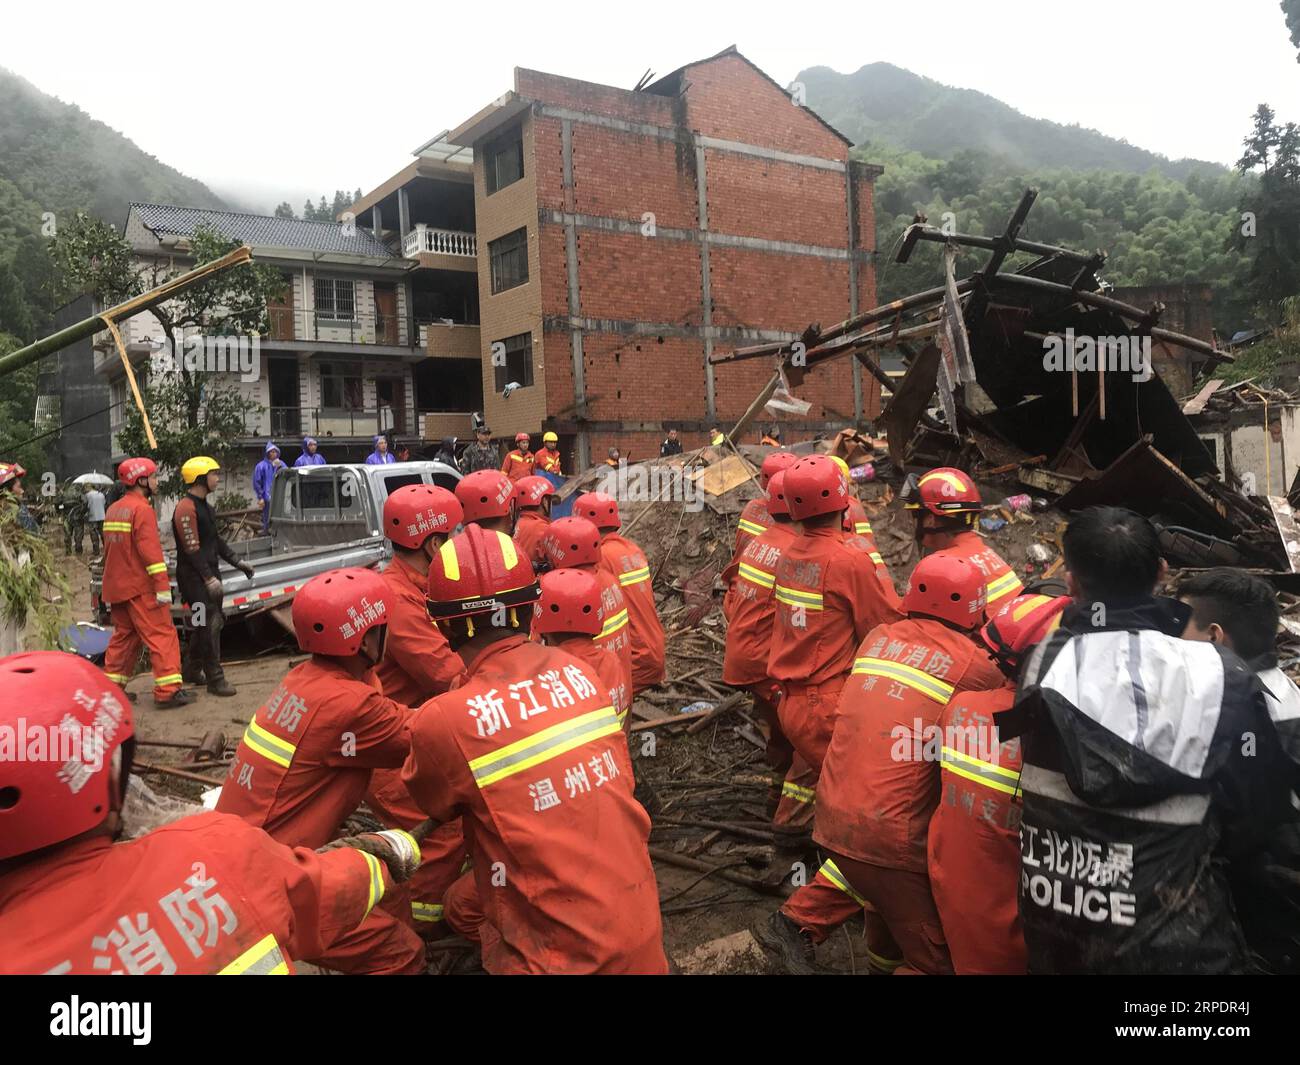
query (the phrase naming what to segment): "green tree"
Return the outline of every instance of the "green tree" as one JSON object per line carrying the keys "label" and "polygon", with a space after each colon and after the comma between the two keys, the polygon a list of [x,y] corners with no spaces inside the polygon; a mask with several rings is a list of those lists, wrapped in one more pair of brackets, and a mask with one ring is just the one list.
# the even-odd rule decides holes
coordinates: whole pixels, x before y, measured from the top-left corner
{"label": "green tree", "polygon": [[291,219],[297,218],[290,204],[285,200],[274,209],[274,216],[278,218]]}
{"label": "green tree", "polygon": [[[243,416],[258,405],[244,397],[225,374],[210,373],[188,362],[185,341],[189,337],[262,336],[267,330],[267,302],[281,297],[285,283],[278,269],[249,263],[192,286],[150,312],[159,324],[171,364],[162,372],[150,376],[142,392],[159,447],[149,450],[138,411],[131,409],[120,438],[124,448],[138,454],[149,454],[170,472],[161,482],[166,493],[180,490],[176,469],[193,454],[210,454],[220,459],[232,453],[232,441],[243,432]],[[162,262],[137,265],[130,247],[109,225],[80,214],[73,224],[62,228],[53,244],[53,256],[67,289],[90,292],[105,305],[120,302],[156,287],[193,267]],[[197,229],[189,241],[195,266],[220,258],[238,245],[206,225]]]}
{"label": "green tree", "polygon": [[1292,43],[1297,47],[1297,62],[1300,62],[1300,0],[1281,0],[1281,7],[1284,13],[1286,23]]}
{"label": "green tree", "polygon": [[1245,190],[1240,202],[1241,225],[1230,234],[1227,246],[1244,254],[1249,261],[1247,286],[1260,318],[1275,325],[1283,320],[1283,304],[1288,298],[1300,294],[1300,128],[1293,122],[1280,127],[1272,109],[1263,103],[1254,112],[1251,133],[1244,139],[1244,152],[1236,167],[1242,173],[1254,173],[1259,180]]}

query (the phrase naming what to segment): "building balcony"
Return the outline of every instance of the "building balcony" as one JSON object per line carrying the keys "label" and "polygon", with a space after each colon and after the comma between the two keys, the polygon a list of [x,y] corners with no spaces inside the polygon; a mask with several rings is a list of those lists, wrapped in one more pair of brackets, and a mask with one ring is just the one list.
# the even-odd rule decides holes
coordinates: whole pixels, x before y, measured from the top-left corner
{"label": "building balcony", "polygon": [[369,441],[377,434],[390,429],[400,438],[434,440],[447,436],[467,436],[471,422],[471,411],[416,412],[410,404],[400,411],[390,407],[371,409],[334,409],[322,407],[273,407],[245,412],[243,438],[260,445],[267,439],[276,440],[287,452],[282,454],[290,464],[297,457],[296,444],[305,435],[316,436],[324,452],[330,439],[346,442]]}
{"label": "building balcony", "polygon": [[269,327],[265,339],[273,341],[400,347],[409,347],[407,322],[402,316],[360,312],[348,316],[339,313],[329,314],[317,311],[282,307],[269,307],[268,311]]}
{"label": "building balcony", "polygon": [[417,260],[424,267],[472,272],[477,270],[477,238],[475,233],[436,228],[420,223],[406,233],[402,250],[405,258]]}
{"label": "building balcony", "polygon": [[480,342],[480,327],[476,324],[459,323],[439,321],[418,324],[418,347],[431,357],[480,359],[481,355]]}

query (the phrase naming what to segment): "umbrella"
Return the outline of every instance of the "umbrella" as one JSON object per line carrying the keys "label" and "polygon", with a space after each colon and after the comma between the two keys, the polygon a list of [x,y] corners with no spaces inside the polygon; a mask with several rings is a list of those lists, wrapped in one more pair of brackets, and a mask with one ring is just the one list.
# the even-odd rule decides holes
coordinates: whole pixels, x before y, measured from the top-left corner
{"label": "umbrella", "polygon": [[113,484],[113,480],[109,476],[95,472],[80,475],[71,482],[78,485],[90,484],[97,485],[109,485]]}

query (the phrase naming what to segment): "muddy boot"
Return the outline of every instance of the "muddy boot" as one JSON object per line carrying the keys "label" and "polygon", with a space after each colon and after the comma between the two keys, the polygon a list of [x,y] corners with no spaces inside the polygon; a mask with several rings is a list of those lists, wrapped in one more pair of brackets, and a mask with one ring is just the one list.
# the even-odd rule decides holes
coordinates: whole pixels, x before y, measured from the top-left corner
{"label": "muddy boot", "polygon": [[179,689],[171,698],[164,700],[158,700],[155,696],[154,705],[155,709],[170,709],[188,705],[196,701],[194,693],[185,689]]}
{"label": "muddy boot", "polygon": [[809,853],[811,846],[810,830],[806,827],[785,825],[773,825],[774,849],[771,864],[761,879],[766,885],[777,886],[790,879],[799,865],[803,865],[805,872],[804,882],[811,880],[817,865],[809,865]]}
{"label": "muddy boot", "polygon": [[814,945],[811,938],[783,913],[778,910],[767,919],[754,925],[751,930],[757,941],[770,953],[775,956],[779,970],[790,975],[815,975],[818,971],[816,967]]}
{"label": "muddy boot", "polygon": [[237,694],[237,689],[230,684],[226,678],[223,676],[207,684],[207,691],[214,696],[227,697],[233,696]]}
{"label": "muddy boot", "polygon": [[201,669],[197,670],[191,670],[187,669],[182,671],[183,682],[187,685],[198,686],[202,686],[207,683],[205,675]]}

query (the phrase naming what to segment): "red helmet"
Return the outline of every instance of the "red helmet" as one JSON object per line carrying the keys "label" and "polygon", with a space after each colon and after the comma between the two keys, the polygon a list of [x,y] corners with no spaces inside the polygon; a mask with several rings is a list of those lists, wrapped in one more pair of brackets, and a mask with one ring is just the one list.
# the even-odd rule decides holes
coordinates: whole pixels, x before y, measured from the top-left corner
{"label": "red helmet", "polygon": [[768,512],[772,515],[784,515],[789,516],[790,512],[789,506],[784,494],[785,470],[778,470],[768,479],[766,487]]}
{"label": "red helmet", "polygon": [[544,498],[554,494],[554,487],[551,481],[545,477],[533,475],[522,478],[515,483],[514,490],[515,500],[520,508],[540,508]]}
{"label": "red helmet", "polygon": [[512,539],[501,532],[470,524],[462,532],[448,540],[433,557],[429,570],[426,595],[429,615],[438,621],[490,612],[503,607],[514,607],[536,602],[540,593],[531,562],[517,550]]}
{"label": "red helmet", "polygon": [[526,432],[520,432],[515,435],[515,442],[527,444],[530,442],[530,435]]}
{"label": "red helmet", "polygon": [[994,656],[1011,669],[1017,669],[1024,654],[1059,627],[1061,614],[1070,601],[1068,596],[1054,597],[1032,593],[1019,595],[1003,605],[981,630],[980,638]]}
{"label": "red helmet", "polygon": [[901,493],[905,509],[925,509],[939,516],[970,513],[978,513],[982,508],[982,500],[978,489],[968,474],[956,468],[945,467],[934,469],[920,476],[910,475]]}
{"label": "red helmet", "polygon": [[791,518],[797,521],[822,514],[843,511],[847,505],[847,490],[845,482],[836,466],[826,455],[812,455],[800,459],[785,471],[784,491]]}
{"label": "red helmet", "polygon": [[27,471],[18,463],[8,463],[0,462],[0,488],[25,476]]}
{"label": "red helmet", "polygon": [[509,516],[514,492],[514,484],[503,472],[492,470],[480,470],[467,475],[456,484],[455,493],[463,508],[463,522],[475,522],[485,519]]}
{"label": "red helmet", "polygon": [[135,457],[126,459],[118,466],[118,476],[124,485],[133,486],[143,479],[157,473],[157,466],[154,461],[146,457]]}
{"label": "red helmet", "polygon": [[599,529],[617,529],[622,525],[617,501],[615,497],[604,492],[588,492],[578,496],[574,502],[573,515],[586,519],[594,524]]}
{"label": "red helmet", "polygon": [[46,758],[0,758],[0,861],[65,841],[99,825],[116,803],[110,792],[112,755],[134,734],[131,707],[122,690],[87,660],[64,652],[44,651],[10,655],[0,660],[0,724],[23,736],[16,750],[25,752],[36,735],[45,741]]}
{"label": "red helmet", "polygon": [[983,622],[986,603],[986,580],[982,572],[966,558],[956,554],[940,551],[921,559],[913,570],[902,603],[902,611],[908,615],[922,615],[942,619],[963,630],[971,630]]}
{"label": "red helmet", "polygon": [[600,534],[596,526],[588,519],[577,517],[565,517],[551,522],[542,540],[542,548],[553,570],[577,566],[598,564],[600,559]]}
{"label": "red helmet", "polygon": [[389,588],[381,576],[372,570],[358,567],[348,567],[328,571],[311,579],[297,592],[292,605],[292,620],[300,648],[304,652],[344,658],[358,653],[365,633],[372,627],[387,624],[385,600]]}
{"label": "red helmet", "polygon": [[538,633],[576,632],[594,636],[600,633],[604,623],[600,582],[593,573],[570,568],[552,570],[542,575],[540,581],[541,597],[534,608],[532,631]]}
{"label": "red helmet", "polygon": [[443,533],[450,535],[463,519],[463,508],[453,493],[443,488],[427,484],[411,484],[400,487],[388,496],[383,506],[383,529],[388,539],[398,546],[410,549],[419,549],[432,534]]}
{"label": "red helmet", "polygon": [[794,465],[798,460],[798,456],[791,452],[785,451],[775,451],[764,458],[760,470],[760,484],[765,490],[770,483],[771,478],[778,472],[784,471]]}

